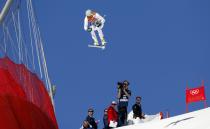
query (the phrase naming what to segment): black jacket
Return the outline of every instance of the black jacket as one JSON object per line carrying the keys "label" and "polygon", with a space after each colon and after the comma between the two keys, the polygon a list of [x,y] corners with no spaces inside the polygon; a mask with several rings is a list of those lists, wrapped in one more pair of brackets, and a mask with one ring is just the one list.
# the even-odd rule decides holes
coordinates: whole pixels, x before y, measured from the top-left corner
{"label": "black jacket", "polygon": [[108,116],[106,115],[103,116],[104,129],[109,129]]}
{"label": "black jacket", "polygon": [[135,104],[132,106],[133,114],[133,118],[139,117],[140,119],[143,118],[142,114],[142,110],[141,105]]}
{"label": "black jacket", "polygon": [[97,123],[95,122],[95,118],[91,117],[88,115],[86,118],[86,119],[92,127],[93,129],[97,129]]}

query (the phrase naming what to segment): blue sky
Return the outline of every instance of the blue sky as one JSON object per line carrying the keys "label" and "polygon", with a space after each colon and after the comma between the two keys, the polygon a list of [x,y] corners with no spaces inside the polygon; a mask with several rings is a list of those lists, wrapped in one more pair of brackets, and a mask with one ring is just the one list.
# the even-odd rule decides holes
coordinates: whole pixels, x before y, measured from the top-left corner
{"label": "blue sky", "polygon": [[[57,93],[55,99],[57,119],[60,129],[76,129],[80,127],[82,122],[86,116],[88,107],[94,107],[96,119],[100,119],[100,128],[102,128],[103,109],[107,107],[112,100],[115,100],[117,92],[116,85],[117,81],[129,80],[132,93],[129,105],[129,110],[134,101],[135,96],[139,95],[143,98],[142,102],[143,110],[146,114],[154,114],[160,111],[169,110],[172,116],[185,113],[185,89],[187,82],[190,87],[195,87],[201,84],[201,80],[205,80],[207,99],[210,99],[210,50],[210,24],[210,0],[204,0],[200,1],[194,0],[135,0],[131,1],[127,0],[120,1],[106,0],[49,0],[46,1],[38,0],[34,2],[37,16],[44,42],[46,56],[50,75],[53,83],[57,85]],[[107,49],[103,51],[99,49],[88,48],[88,44],[93,43],[89,33],[83,30],[83,22],[86,9],[94,9],[102,15],[106,15],[106,22],[103,31],[108,42]],[[190,104],[190,111],[203,108],[203,103]]]}

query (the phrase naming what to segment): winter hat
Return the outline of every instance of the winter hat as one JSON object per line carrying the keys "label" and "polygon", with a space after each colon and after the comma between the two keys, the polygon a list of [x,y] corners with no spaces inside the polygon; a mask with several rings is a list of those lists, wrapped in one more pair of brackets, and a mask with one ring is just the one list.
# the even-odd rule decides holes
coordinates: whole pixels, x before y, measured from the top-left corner
{"label": "winter hat", "polygon": [[94,112],[93,108],[89,108],[88,111],[89,112]]}
{"label": "winter hat", "polygon": [[140,96],[136,96],[136,100],[137,98],[142,99]]}
{"label": "winter hat", "polygon": [[116,101],[112,101],[111,105],[112,104],[113,105],[117,105]]}
{"label": "winter hat", "polygon": [[122,82],[124,83],[123,84],[129,85],[130,83],[126,80]]}

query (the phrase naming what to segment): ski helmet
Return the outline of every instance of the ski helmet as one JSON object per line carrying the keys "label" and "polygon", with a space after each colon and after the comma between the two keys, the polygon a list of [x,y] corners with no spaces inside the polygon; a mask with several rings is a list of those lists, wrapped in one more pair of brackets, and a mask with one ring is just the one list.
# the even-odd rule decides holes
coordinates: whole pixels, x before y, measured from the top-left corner
{"label": "ski helmet", "polygon": [[89,8],[87,11],[86,9],[86,16],[91,16],[92,12]]}

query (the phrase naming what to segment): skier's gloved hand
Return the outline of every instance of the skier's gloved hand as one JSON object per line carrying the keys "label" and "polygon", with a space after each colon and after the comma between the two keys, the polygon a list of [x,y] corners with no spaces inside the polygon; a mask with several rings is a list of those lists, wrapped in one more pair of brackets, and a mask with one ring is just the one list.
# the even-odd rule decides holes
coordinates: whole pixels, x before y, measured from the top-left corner
{"label": "skier's gloved hand", "polygon": [[87,31],[90,32],[92,31],[92,28],[88,28]]}

